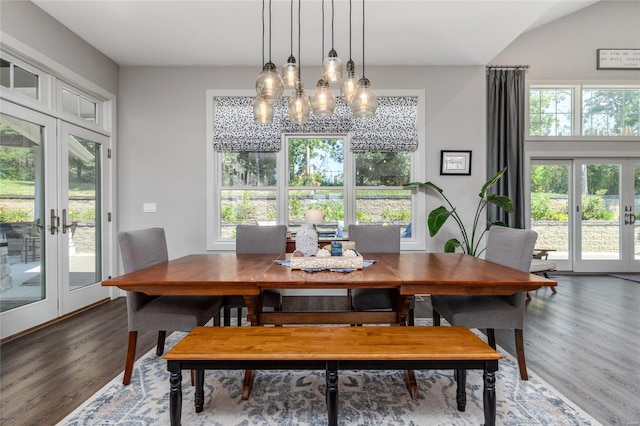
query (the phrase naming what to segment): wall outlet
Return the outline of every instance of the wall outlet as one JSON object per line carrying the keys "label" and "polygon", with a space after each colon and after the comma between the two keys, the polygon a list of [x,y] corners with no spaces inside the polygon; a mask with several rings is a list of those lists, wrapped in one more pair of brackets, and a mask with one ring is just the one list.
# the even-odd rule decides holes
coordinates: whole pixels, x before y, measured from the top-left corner
{"label": "wall outlet", "polygon": [[143,212],[147,213],[156,212],[156,203],[143,203]]}

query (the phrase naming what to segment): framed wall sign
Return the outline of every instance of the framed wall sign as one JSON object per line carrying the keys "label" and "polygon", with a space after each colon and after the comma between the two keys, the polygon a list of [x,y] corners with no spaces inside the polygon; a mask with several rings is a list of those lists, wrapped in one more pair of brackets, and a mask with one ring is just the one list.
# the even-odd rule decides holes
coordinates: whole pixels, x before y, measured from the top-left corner
{"label": "framed wall sign", "polygon": [[597,49],[597,69],[616,69],[620,70],[627,69],[633,69],[637,70],[640,69],[640,49]]}
{"label": "framed wall sign", "polygon": [[471,175],[471,157],[472,151],[449,151],[441,150],[440,175]]}

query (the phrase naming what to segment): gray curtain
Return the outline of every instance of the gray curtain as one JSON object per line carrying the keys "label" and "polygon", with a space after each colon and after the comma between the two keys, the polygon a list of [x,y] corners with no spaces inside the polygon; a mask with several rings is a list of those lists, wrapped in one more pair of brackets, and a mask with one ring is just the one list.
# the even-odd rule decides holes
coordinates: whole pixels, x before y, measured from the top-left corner
{"label": "gray curtain", "polygon": [[523,162],[524,140],[525,80],[525,69],[521,68],[511,69],[489,67],[487,71],[487,179],[492,177],[503,168],[507,166],[507,172],[488,192],[508,196],[514,204],[514,211],[511,215],[493,205],[489,205],[487,209],[487,221],[501,220],[510,227],[525,229],[524,210],[525,204]]}

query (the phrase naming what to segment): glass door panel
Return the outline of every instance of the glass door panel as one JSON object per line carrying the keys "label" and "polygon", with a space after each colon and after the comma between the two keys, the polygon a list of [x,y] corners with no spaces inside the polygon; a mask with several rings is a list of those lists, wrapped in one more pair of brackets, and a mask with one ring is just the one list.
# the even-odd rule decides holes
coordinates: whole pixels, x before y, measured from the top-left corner
{"label": "glass door panel", "polygon": [[44,165],[55,158],[55,120],[46,116],[4,101],[0,118],[0,308],[1,337],[3,338],[57,317],[57,300],[55,286],[56,264],[55,257],[51,261],[51,236],[50,201],[56,196],[55,174]]}
{"label": "glass door panel", "polygon": [[67,154],[61,168],[65,171],[62,188],[64,199],[61,216],[61,225],[63,264],[63,312],[67,313],[108,296],[108,291],[99,284],[102,279],[101,245],[102,205],[102,175],[102,147],[106,145],[106,137],[67,123],[63,123],[63,145]]}
{"label": "glass door panel", "polygon": [[550,250],[547,258],[555,261],[558,270],[572,270],[571,258],[572,254],[570,213],[573,209],[571,198],[571,160],[538,160],[532,162],[531,169],[530,219],[531,223],[530,228],[538,233],[536,248]]}

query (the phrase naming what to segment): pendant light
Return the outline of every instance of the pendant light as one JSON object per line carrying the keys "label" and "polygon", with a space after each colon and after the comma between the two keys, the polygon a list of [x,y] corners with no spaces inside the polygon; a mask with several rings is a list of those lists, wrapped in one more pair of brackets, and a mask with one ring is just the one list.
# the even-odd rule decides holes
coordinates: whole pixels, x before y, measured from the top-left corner
{"label": "pendant light", "polygon": [[[284,88],[284,83],[275,65],[271,61],[271,0],[269,0],[269,61],[265,63],[263,69],[256,82],[256,89],[257,95],[265,100],[273,103],[281,99]],[[263,11],[264,9],[264,0],[263,1]]]}
{"label": "pendant light", "polygon": [[[273,113],[274,109],[273,104],[264,98],[257,94],[253,102],[253,108],[254,122],[257,124],[271,124],[273,121]],[[262,63],[264,63],[264,0],[263,0],[262,5]]]}
{"label": "pendant light", "polygon": [[298,77],[295,90],[289,99],[288,108],[288,113],[290,121],[297,123],[303,123],[308,122],[310,114],[310,109],[309,98],[305,92],[301,76],[301,66],[300,43],[301,28],[300,21],[300,8],[301,0],[298,0],[298,58],[300,59]]}
{"label": "pendant light", "polygon": [[290,49],[291,53],[287,61],[282,68],[282,76],[285,87],[295,87],[297,81],[298,73],[298,66],[295,58],[293,55],[293,11],[294,7],[293,4],[293,0],[291,0],[290,21]]}
{"label": "pendant light", "polygon": [[349,104],[351,103],[356,89],[359,78],[355,71],[355,65],[353,60],[351,59],[352,55],[351,49],[352,45],[351,41],[352,29],[351,31],[352,17],[352,0],[349,0],[349,59],[346,65],[347,73],[341,84],[340,90],[342,99]]}
{"label": "pendant light", "polygon": [[[326,117],[332,115],[335,109],[336,103],[336,97],[332,90],[330,89],[328,81],[323,77],[317,82],[316,88],[311,98],[311,109],[315,116],[322,117]],[[324,51],[324,0],[322,0],[322,43],[321,56]]]}
{"label": "pendant light", "polygon": [[338,58],[337,53],[334,48],[334,21],[335,15],[334,4],[334,0],[332,0],[332,25],[331,23],[332,31],[332,47],[327,57],[324,61],[323,66],[323,78],[330,83],[334,83],[340,81],[343,75],[343,64],[342,59]]}
{"label": "pendant light", "polygon": [[351,111],[354,116],[359,117],[367,118],[374,115],[378,105],[378,99],[376,94],[371,87],[371,83],[365,76],[365,0],[363,0],[363,59],[362,64],[363,72],[363,76],[358,82],[357,88],[351,103]]}

